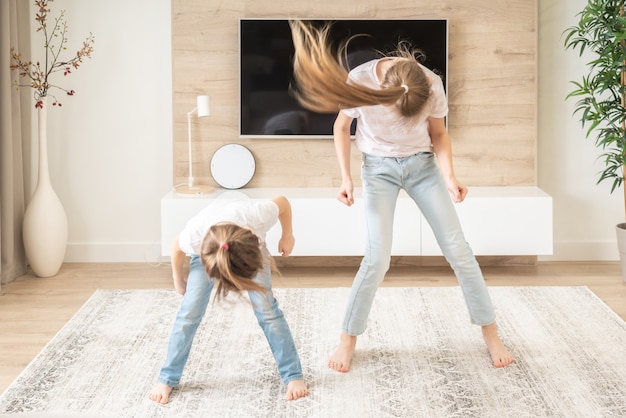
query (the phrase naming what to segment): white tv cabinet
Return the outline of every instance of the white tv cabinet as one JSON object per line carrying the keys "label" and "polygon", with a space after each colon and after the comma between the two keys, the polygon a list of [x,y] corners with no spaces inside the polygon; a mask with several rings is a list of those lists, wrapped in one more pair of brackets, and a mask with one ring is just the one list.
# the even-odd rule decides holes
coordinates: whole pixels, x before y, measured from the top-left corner
{"label": "white tv cabinet", "polygon": [[[355,204],[349,208],[336,199],[337,188],[246,188],[237,190],[218,189],[203,195],[184,195],[171,191],[161,199],[161,254],[169,257],[172,240],[183,228],[189,219],[214,199],[230,199],[234,198],[263,199],[284,195],[290,200],[293,210],[293,226],[296,243],[292,256],[359,256],[363,254],[364,244],[364,216],[360,189],[355,190]],[[470,187],[465,201],[455,205],[466,237],[476,256],[520,256],[552,254],[553,243],[552,220],[552,198],[537,187]],[[401,192],[396,208],[392,256],[440,256],[440,251],[430,227],[415,204],[405,193]],[[267,238],[268,249],[276,256],[280,229],[277,225],[269,231]]]}

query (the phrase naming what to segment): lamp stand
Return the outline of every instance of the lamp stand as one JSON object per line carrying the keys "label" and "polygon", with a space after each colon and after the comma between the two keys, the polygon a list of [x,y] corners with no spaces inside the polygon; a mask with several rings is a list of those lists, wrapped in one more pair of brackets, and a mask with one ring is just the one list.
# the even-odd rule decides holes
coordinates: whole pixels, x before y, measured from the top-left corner
{"label": "lamp stand", "polygon": [[213,191],[214,187],[207,185],[196,185],[190,186],[186,184],[176,186],[176,192],[178,193],[185,194],[200,195],[209,193]]}
{"label": "lamp stand", "polygon": [[191,123],[193,114],[197,113],[199,118],[200,117],[210,116],[209,101],[209,96],[197,96],[197,106],[191,111],[187,113],[188,135],[188,150],[189,172],[187,184],[182,184],[175,187],[177,193],[199,195],[211,192],[215,188],[211,186],[195,184],[195,180],[193,176],[192,151],[192,136]]}

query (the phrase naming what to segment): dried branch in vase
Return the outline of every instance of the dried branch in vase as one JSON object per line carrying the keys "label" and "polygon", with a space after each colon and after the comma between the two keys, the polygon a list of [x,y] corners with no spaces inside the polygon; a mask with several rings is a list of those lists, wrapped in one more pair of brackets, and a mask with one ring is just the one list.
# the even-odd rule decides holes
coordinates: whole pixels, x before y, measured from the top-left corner
{"label": "dried branch in vase", "polygon": [[34,89],[35,107],[39,108],[43,107],[43,98],[50,96],[53,100],[51,105],[60,107],[62,104],[55,95],[51,94],[51,90],[57,89],[72,97],[76,92],[72,89],[68,89],[52,83],[51,74],[63,72],[63,76],[67,76],[80,66],[86,58],[91,58],[95,38],[91,33],[85,39],[75,55],[63,60],[60,55],[67,50],[68,34],[68,25],[65,19],[65,10],[61,11],[58,16],[52,20],[52,29],[48,27],[50,10],[48,4],[55,0],[36,0],[34,4],[39,8],[35,15],[35,19],[38,24],[37,32],[42,32],[44,39],[44,46],[45,56],[43,62],[39,61],[24,60],[21,54],[11,47],[11,70],[18,71],[20,78],[29,80],[29,84],[22,84],[17,79],[14,83],[16,87],[30,87]]}

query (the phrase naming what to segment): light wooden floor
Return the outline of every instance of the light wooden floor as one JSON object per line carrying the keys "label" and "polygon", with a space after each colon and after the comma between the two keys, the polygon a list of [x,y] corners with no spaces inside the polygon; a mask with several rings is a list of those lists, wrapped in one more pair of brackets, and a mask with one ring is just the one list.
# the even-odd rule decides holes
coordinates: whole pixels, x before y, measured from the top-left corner
{"label": "light wooden floor", "polygon": [[[166,264],[158,265],[139,263],[92,263],[88,264],[65,264],[57,276],[50,278],[37,278],[28,274],[0,288],[0,393],[2,393],[44,346],[85,302],[96,289],[120,289],[171,288],[170,267]],[[587,286],[626,321],[626,285],[622,280],[618,262],[581,263],[540,263],[536,265],[524,266],[487,266],[482,268],[488,286]],[[350,287],[356,266],[343,267],[282,267],[282,275],[274,280],[274,287]],[[456,280],[448,267],[412,267],[394,266],[388,274],[384,286],[456,286]]]}

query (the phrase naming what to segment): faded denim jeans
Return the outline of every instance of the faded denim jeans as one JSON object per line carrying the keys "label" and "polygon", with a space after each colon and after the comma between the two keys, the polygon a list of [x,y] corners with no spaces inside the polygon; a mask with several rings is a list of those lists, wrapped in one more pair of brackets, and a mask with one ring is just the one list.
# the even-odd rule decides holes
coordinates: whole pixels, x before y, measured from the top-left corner
{"label": "faded denim jeans", "polygon": [[[193,255],[190,262],[190,268],[186,291],[174,323],[169,342],[166,359],[159,375],[159,382],[169,386],[174,387],[178,385],[185,365],[198,327],[205,314],[215,282],[208,277],[199,256]],[[257,274],[254,280],[267,290],[266,294],[252,291],[248,292],[254,313],[264,333],[276,362],[281,379],[286,384],[293,380],[302,380],[303,376],[301,364],[290,329],[278,304],[271,291],[271,274],[268,267]],[[267,250],[263,249],[265,258],[270,256]]]}
{"label": "faded denim jeans", "polygon": [[[493,306],[480,268],[472,251],[464,236],[455,208],[438,167],[433,153],[425,152],[402,158],[363,156],[361,169],[366,225],[366,247],[364,256],[353,283],[342,327],[343,331],[350,335],[355,336],[362,334],[367,326],[367,319],[377,290],[390,266],[394,215],[396,203],[400,190],[404,189],[410,197],[414,200],[432,229],[443,254],[453,270],[459,282],[469,313],[471,322],[482,326],[492,324],[495,320]],[[417,209],[414,216],[419,216]]]}

